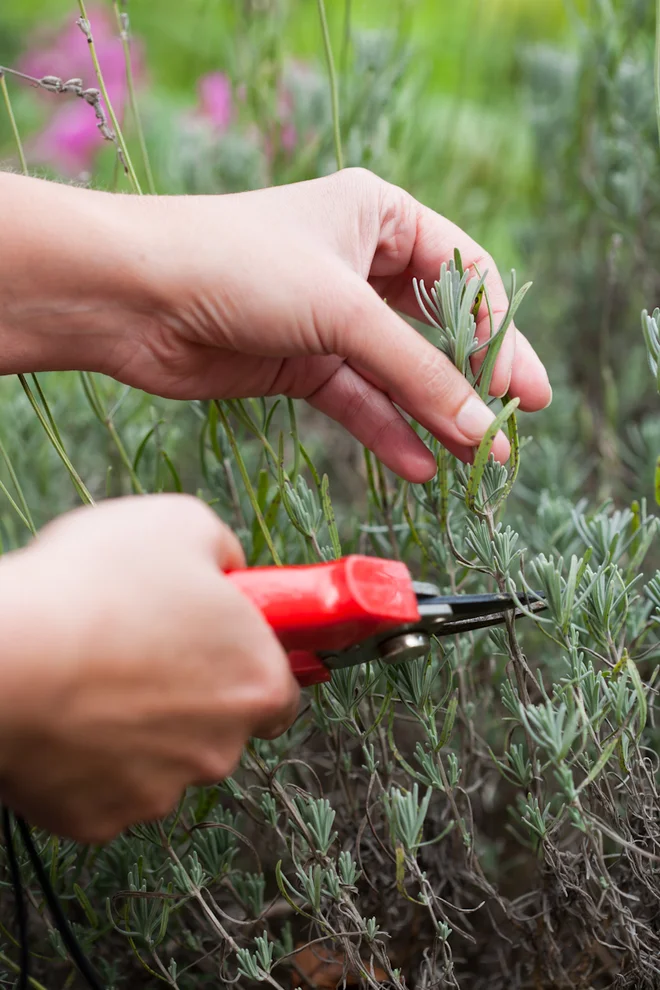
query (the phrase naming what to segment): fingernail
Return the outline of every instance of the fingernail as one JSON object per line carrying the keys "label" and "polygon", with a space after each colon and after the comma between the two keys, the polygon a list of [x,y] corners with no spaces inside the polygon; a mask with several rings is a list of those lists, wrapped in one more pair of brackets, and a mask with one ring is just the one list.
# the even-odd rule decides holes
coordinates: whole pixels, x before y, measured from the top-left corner
{"label": "fingernail", "polygon": [[460,409],[455,420],[457,428],[462,432],[466,439],[474,443],[481,440],[495,419],[494,413],[475,395],[470,395]]}
{"label": "fingernail", "polygon": [[552,388],[550,384],[548,384],[549,394],[549,398],[545,406],[543,407],[544,409],[548,408],[551,404],[553,400],[553,392]]}
{"label": "fingernail", "polygon": [[511,383],[512,373],[512,368],[509,372],[505,388],[499,393],[494,397],[502,399],[508,394]]}
{"label": "fingernail", "polygon": [[511,452],[510,442],[503,431],[499,431],[493,442],[491,449],[492,454],[497,448],[497,460],[504,465],[509,459]]}

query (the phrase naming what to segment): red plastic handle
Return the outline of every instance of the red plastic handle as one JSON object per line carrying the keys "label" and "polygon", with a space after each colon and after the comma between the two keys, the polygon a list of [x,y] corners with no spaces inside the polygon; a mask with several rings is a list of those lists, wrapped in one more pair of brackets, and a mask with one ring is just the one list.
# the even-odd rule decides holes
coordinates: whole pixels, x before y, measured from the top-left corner
{"label": "red plastic handle", "polygon": [[301,687],[309,687],[318,684],[327,682],[331,680],[331,672],[314,652],[307,651],[290,651],[288,655],[292,672]]}
{"label": "red plastic handle", "polygon": [[316,656],[316,652],[331,652],[343,650],[368,637],[420,619],[409,570],[401,562],[369,557],[351,556],[338,561],[305,566],[252,568],[231,572],[228,576],[259,608],[289,654],[294,672],[302,684],[318,683],[329,678],[327,669]]}

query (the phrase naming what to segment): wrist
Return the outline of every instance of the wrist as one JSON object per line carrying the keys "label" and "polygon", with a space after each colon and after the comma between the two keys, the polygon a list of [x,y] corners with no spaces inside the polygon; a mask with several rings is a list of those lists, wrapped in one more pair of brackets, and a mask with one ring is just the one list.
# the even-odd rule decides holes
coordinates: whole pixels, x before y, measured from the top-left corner
{"label": "wrist", "polygon": [[155,300],[150,297],[148,283],[142,276],[146,258],[132,225],[133,211],[126,208],[132,197],[108,194],[0,172],[0,220],[5,244],[9,247],[0,261],[0,374],[53,370],[83,370],[109,372],[121,361],[122,350],[151,323]]}

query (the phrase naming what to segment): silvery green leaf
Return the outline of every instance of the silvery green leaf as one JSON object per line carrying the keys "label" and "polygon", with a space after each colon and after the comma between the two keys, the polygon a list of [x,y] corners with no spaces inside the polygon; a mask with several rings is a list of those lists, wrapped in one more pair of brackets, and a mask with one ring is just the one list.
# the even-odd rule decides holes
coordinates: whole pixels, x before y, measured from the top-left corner
{"label": "silvery green leaf", "polygon": [[307,797],[298,797],[296,803],[302,818],[313,838],[316,850],[325,856],[337,836],[337,832],[332,830],[335,817],[335,812],[326,798],[318,799]]}
{"label": "silvery green leaf", "polygon": [[642,314],[642,326],[650,370],[655,378],[658,390],[660,393],[660,309],[656,308],[651,316],[645,309]]}
{"label": "silvery green leaf", "polygon": [[400,841],[404,849],[410,854],[414,854],[420,845],[422,831],[433,791],[429,787],[424,797],[420,801],[418,785],[415,783],[410,791],[404,791],[398,788],[393,788],[383,795],[384,806],[393,836],[396,840]]}
{"label": "silvery green leaf", "polygon": [[540,840],[545,839],[548,833],[549,824],[552,817],[552,813],[550,804],[541,805],[538,799],[532,795],[528,795],[526,800],[520,799],[521,822]]}
{"label": "silvery green leaf", "polygon": [[339,875],[343,884],[347,886],[354,886],[358,879],[361,873],[353,859],[350,851],[345,850],[340,853],[338,859]]}
{"label": "silvery green leaf", "polygon": [[235,873],[232,878],[233,884],[242,901],[245,903],[252,916],[256,917],[260,916],[264,908],[265,893],[266,885],[266,879],[263,874],[243,873]]}
{"label": "silvery green leaf", "polygon": [[260,805],[266,819],[272,827],[276,827],[277,825],[278,814],[276,801],[271,793],[265,792],[261,794]]}

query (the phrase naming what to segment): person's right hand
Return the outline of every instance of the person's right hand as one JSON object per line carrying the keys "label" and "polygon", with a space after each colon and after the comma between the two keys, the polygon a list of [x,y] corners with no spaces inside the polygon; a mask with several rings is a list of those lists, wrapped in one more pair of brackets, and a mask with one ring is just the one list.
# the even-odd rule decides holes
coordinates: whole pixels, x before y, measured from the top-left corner
{"label": "person's right hand", "polygon": [[215,783],[233,771],[249,736],[275,736],[289,725],[297,711],[299,692],[286,656],[260,612],[222,573],[245,564],[238,540],[202,502],[187,496],[160,495],[109,501],[96,509],[80,509],[49,525],[29,548],[8,555],[0,561],[0,615],[3,643],[0,671],[0,799],[34,824],[83,842],[105,842],[133,823],[161,818],[175,806],[187,785]]}

